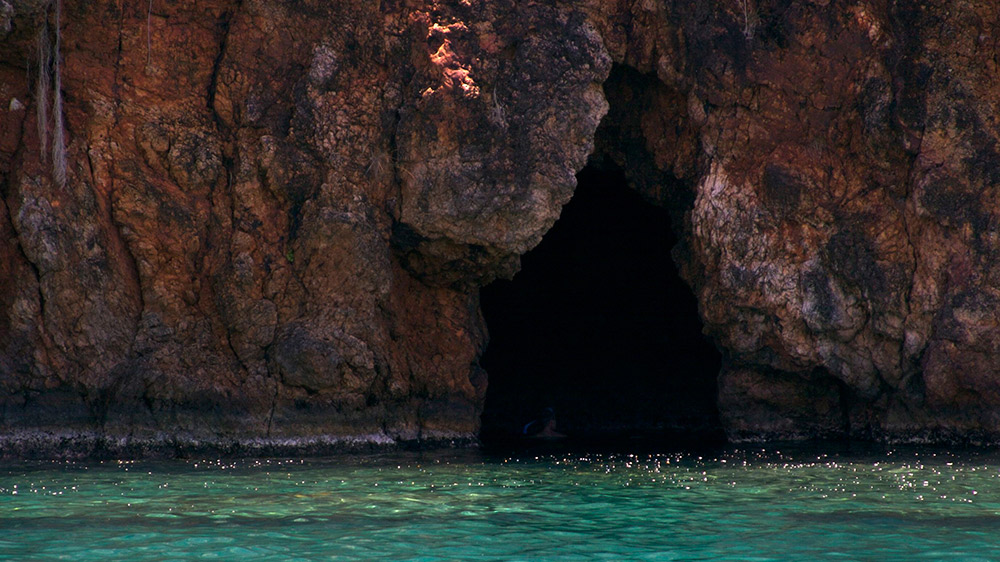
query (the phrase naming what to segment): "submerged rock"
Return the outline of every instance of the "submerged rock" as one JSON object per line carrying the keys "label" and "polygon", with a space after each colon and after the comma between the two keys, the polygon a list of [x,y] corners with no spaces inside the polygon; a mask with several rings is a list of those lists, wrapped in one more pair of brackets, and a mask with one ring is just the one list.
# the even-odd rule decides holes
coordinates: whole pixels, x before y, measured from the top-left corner
{"label": "submerged rock", "polygon": [[[991,3],[760,1],[748,12],[737,3],[668,2],[282,2],[219,0],[194,4],[62,1],[60,30],[50,2],[0,2],[0,430],[7,454],[58,450],[66,435],[88,436],[86,443],[209,443],[244,451],[254,443],[336,442],[358,438],[380,443],[474,437],[488,384],[478,361],[488,337],[477,303],[480,286],[518,271],[519,256],[534,247],[558,217],[588,159],[622,166],[633,188],[671,212],[680,242],[673,256],[698,298],[706,332],[723,352],[719,408],[731,439],[841,437],[904,440],[1000,440],[1000,259],[1000,162],[994,29],[1000,9]],[[68,164],[65,187],[55,180],[33,110],[39,61],[34,46],[39,30],[60,34]]]}

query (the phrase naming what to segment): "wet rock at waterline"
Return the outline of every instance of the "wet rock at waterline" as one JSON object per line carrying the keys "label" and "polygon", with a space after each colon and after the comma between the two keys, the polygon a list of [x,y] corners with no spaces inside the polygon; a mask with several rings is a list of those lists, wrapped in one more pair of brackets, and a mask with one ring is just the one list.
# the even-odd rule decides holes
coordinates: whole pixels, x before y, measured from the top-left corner
{"label": "wet rock at waterline", "polygon": [[516,274],[520,256],[538,244],[574,193],[576,174],[588,164],[622,169],[631,188],[669,211],[677,241],[672,256],[697,298],[705,332],[722,352],[718,413],[731,439],[845,437],[897,440],[1000,440],[999,237],[1000,214],[995,25],[1000,9],[989,2],[747,2],[319,2],[212,1],[189,4],[9,0],[0,6],[0,433],[20,451],[60,451],[65,438],[113,449],[131,443],[281,445],[464,439],[476,435],[490,377],[478,364],[489,340],[478,302],[480,286]]}

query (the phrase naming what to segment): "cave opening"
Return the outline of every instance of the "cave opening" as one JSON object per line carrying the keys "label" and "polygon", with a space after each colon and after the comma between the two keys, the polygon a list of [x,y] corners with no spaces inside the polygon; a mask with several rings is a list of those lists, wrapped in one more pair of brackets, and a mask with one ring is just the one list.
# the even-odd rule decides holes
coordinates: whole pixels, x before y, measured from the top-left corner
{"label": "cave opening", "polygon": [[642,437],[679,442],[717,442],[722,439],[716,403],[720,354],[703,334],[694,294],[680,277],[670,255],[676,241],[668,210],[650,203],[627,186],[623,170],[589,165],[579,174],[577,190],[556,223],[537,247],[523,256],[521,271],[511,280],[499,280],[481,289],[481,304],[491,340],[480,362],[490,375],[482,421],[482,440],[488,442],[516,437],[523,426],[547,406],[555,409],[559,430],[576,439],[594,440]]}

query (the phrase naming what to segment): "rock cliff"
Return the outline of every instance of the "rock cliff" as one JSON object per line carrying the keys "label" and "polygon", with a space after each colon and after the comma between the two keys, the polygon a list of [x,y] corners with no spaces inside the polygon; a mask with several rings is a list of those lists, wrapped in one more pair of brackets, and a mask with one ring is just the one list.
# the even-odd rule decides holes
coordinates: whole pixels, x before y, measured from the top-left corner
{"label": "rock cliff", "polygon": [[210,0],[196,3],[59,0],[0,0],[0,432],[5,454],[173,453],[199,447],[258,452],[473,438],[477,431],[488,378],[478,361],[489,339],[477,300],[480,286],[517,272],[519,260],[555,222],[589,159],[621,166],[634,190],[670,211],[679,239],[673,256],[698,300],[705,331],[724,354],[717,404],[730,439],[845,437],[888,440],[1000,440],[1000,146],[999,6],[986,0],[746,0],[428,1]]}

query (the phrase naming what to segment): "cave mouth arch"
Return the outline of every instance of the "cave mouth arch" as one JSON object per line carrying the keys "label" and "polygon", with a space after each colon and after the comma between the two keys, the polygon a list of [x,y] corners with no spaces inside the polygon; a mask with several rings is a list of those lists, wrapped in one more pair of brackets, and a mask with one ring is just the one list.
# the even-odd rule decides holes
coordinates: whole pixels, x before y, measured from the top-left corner
{"label": "cave mouth arch", "polygon": [[487,443],[517,437],[522,426],[546,406],[555,408],[560,430],[577,439],[597,440],[639,436],[675,442],[717,442],[722,440],[716,401],[720,353],[703,335],[694,295],[679,275],[670,255],[676,241],[668,210],[649,203],[627,186],[623,170],[588,166],[577,176],[578,188],[557,222],[537,247],[523,256],[521,271],[511,280],[499,280],[481,289],[481,305],[491,340],[480,362],[490,376],[482,419],[482,440]]}

